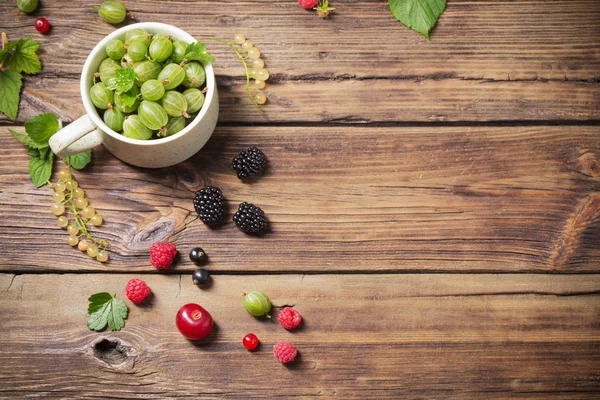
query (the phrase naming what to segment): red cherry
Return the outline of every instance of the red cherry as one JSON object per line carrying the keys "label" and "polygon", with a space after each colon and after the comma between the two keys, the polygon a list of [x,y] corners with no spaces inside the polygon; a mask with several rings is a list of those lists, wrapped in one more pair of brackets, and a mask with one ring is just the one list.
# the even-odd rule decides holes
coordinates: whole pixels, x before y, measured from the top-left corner
{"label": "red cherry", "polygon": [[50,29],[50,25],[49,21],[45,18],[37,18],[34,25],[36,30],[41,33],[47,33]]}
{"label": "red cherry", "polygon": [[183,306],[178,312],[176,318],[176,325],[181,334],[188,339],[193,340],[199,340],[204,338],[211,333],[213,326],[213,321],[212,317],[204,308],[197,304],[191,303]]}
{"label": "red cherry", "polygon": [[250,333],[243,337],[243,344],[246,349],[250,351],[254,350],[258,347],[259,343],[259,341],[256,335],[252,333]]}

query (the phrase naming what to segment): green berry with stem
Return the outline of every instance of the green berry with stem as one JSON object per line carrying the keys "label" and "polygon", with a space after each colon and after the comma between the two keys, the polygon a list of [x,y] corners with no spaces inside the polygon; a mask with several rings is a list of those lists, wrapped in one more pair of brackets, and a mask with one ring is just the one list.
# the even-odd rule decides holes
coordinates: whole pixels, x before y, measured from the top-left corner
{"label": "green berry with stem", "polygon": [[165,93],[165,89],[161,82],[155,79],[151,79],[143,83],[140,90],[142,96],[144,100],[154,101],[158,101],[163,97]]}
{"label": "green berry with stem", "polygon": [[134,41],[138,40],[142,40],[146,46],[150,46],[152,36],[149,32],[144,29],[140,28],[136,28],[132,30],[127,32],[125,38],[125,44],[128,45]]}
{"label": "green berry with stem", "polygon": [[133,69],[136,75],[136,83],[141,86],[145,82],[151,79],[157,79],[161,71],[161,64],[151,61],[147,60],[134,64]]}
{"label": "green berry with stem", "polygon": [[133,65],[136,63],[129,57],[129,55],[125,53],[125,55],[121,58],[120,63],[121,67],[124,68],[129,68],[133,69]]}
{"label": "green berry with stem", "polygon": [[171,90],[175,88],[181,84],[186,76],[184,69],[180,65],[173,63],[167,65],[163,68],[159,74],[157,79],[164,85],[166,90]]}
{"label": "green berry with stem", "polygon": [[168,121],[168,115],[164,108],[159,104],[155,102],[145,100],[140,103],[138,110],[138,115],[142,123],[148,128],[152,130],[161,130],[163,133],[167,131],[165,126]]}
{"label": "green berry with stem", "polygon": [[256,317],[260,317],[265,316],[270,319],[268,313],[271,309],[272,305],[268,296],[260,291],[253,291],[244,295],[243,300],[243,305],[246,310],[252,315]]}
{"label": "green berry with stem", "polygon": [[101,62],[99,69],[100,76],[101,82],[107,83],[108,79],[115,77],[117,70],[121,69],[120,63],[110,58],[108,58]]}
{"label": "green berry with stem", "polygon": [[116,1],[104,1],[98,8],[98,13],[101,18],[105,21],[110,24],[118,24],[124,21],[127,15],[127,11],[125,7],[122,2]]}
{"label": "green berry with stem", "polygon": [[177,116],[170,119],[166,126],[166,131],[164,136],[167,137],[179,132],[185,128],[186,126],[186,121],[185,117],[181,116]]}
{"label": "green berry with stem", "polygon": [[175,63],[180,64],[184,59],[188,44],[187,42],[180,40],[178,40],[173,43],[173,47],[171,55],[171,59],[173,63]]}
{"label": "green berry with stem", "polygon": [[186,97],[182,93],[175,91],[167,91],[163,97],[161,102],[164,109],[169,116],[177,117],[175,116],[183,116],[186,118],[190,117],[187,111],[187,102]]}
{"label": "green berry with stem", "polygon": [[149,140],[152,136],[152,131],[144,125],[138,115],[133,114],[126,117],[123,126],[123,135],[128,138],[142,140]]}
{"label": "green berry with stem", "polygon": [[196,88],[201,86],[204,84],[206,77],[205,71],[203,67],[200,63],[196,62],[191,62],[186,64],[183,68],[185,73],[185,78],[182,83],[184,86],[189,88],[194,87]]}
{"label": "green berry with stem", "polygon": [[127,51],[122,41],[118,39],[113,39],[106,44],[105,50],[108,57],[116,61],[121,61],[125,55]]}
{"label": "green berry with stem", "polygon": [[130,59],[136,62],[141,61],[145,59],[148,53],[148,48],[146,44],[145,44],[143,40],[136,40],[127,45],[127,53]]}
{"label": "green berry with stem", "polygon": [[185,97],[188,105],[187,112],[190,113],[195,113],[200,110],[204,103],[205,97],[203,93],[199,89],[191,88],[184,91],[183,94]]}
{"label": "green berry with stem", "polygon": [[172,55],[173,45],[171,40],[163,36],[156,38],[151,42],[149,48],[149,52],[150,58],[157,62],[163,62]]}
{"label": "green berry with stem", "polygon": [[107,88],[102,82],[98,82],[90,88],[90,98],[93,104],[99,109],[104,110],[112,108],[112,104],[114,99],[114,93]]}
{"label": "green berry with stem", "polygon": [[38,0],[17,0],[16,4],[18,8],[22,11],[26,13],[30,13],[36,10],[38,6],[39,2]]}
{"label": "green berry with stem", "polygon": [[121,111],[116,108],[111,108],[113,109],[106,110],[104,114],[103,119],[105,123],[108,127],[116,132],[121,132],[123,129],[123,124],[125,119],[125,115]]}

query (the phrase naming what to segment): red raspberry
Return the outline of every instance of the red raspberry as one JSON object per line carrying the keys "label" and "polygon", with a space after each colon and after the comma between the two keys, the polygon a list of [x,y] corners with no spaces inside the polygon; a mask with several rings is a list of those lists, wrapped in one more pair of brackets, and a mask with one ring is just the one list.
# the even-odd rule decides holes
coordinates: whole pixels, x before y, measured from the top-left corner
{"label": "red raspberry", "polygon": [[175,244],[167,242],[157,242],[152,245],[150,252],[150,260],[152,265],[159,269],[165,269],[170,267],[175,257],[177,252]]}
{"label": "red raspberry", "polygon": [[139,279],[131,279],[127,284],[125,290],[126,295],[128,299],[137,304],[142,302],[151,292],[151,290],[145,282]]}
{"label": "red raspberry", "polygon": [[285,329],[290,330],[298,327],[302,320],[300,313],[296,310],[290,307],[286,307],[280,311],[278,315],[278,321]]}
{"label": "red raspberry", "polygon": [[311,9],[316,7],[318,3],[318,0],[298,0],[299,5],[305,9]]}
{"label": "red raspberry", "polygon": [[279,342],[274,345],[273,350],[274,354],[279,361],[284,364],[293,361],[297,355],[298,352],[296,347],[292,343],[286,342]]}

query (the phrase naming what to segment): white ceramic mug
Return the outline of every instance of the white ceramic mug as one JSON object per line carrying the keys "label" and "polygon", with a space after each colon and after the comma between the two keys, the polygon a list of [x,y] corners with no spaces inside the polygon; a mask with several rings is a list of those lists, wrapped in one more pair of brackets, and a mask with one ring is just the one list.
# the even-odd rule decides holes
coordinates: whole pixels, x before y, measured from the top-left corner
{"label": "white ceramic mug", "polygon": [[90,149],[100,144],[104,145],[113,155],[130,164],[142,167],[155,168],[170,166],[186,160],[201,149],[213,133],[218,119],[219,107],[217,90],[214,72],[211,64],[204,64],[206,75],[206,86],[208,90],[205,95],[205,102],[199,113],[182,131],[165,138],[146,140],[130,139],[110,129],[98,114],[89,96],[89,91],[93,83],[94,74],[98,69],[100,64],[106,57],[105,46],[112,39],[124,40],[126,32],[140,27],[154,34],[167,34],[190,43],[196,41],[192,36],[182,30],[167,24],[149,22],[130,25],[119,29],[110,34],[97,44],[88,57],[82,70],[80,86],[81,96],[87,114],[78,119],[52,136],[50,140],[50,146],[54,153],[61,156],[73,155]]}

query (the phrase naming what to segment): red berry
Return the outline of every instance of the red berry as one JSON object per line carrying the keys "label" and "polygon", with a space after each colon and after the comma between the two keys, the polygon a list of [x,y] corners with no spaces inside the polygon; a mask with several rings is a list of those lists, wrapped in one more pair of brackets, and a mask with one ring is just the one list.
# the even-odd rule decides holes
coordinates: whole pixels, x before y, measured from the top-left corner
{"label": "red berry", "polygon": [[244,335],[243,341],[242,341],[245,348],[250,351],[254,350],[258,347],[259,343],[259,341],[256,335],[252,333],[250,333],[245,336]]}
{"label": "red berry", "polygon": [[126,295],[128,299],[137,304],[142,302],[151,292],[151,291],[147,284],[143,281],[139,279],[131,279],[127,284],[125,290]]}
{"label": "red berry", "polygon": [[286,307],[280,311],[278,315],[278,321],[285,329],[290,330],[298,327],[302,320],[300,313],[296,310],[290,307]]}
{"label": "red berry", "polygon": [[50,29],[50,25],[49,21],[45,18],[41,17],[41,18],[36,19],[34,25],[36,30],[41,33],[47,33]]}
{"label": "red berry", "polygon": [[318,0],[298,0],[299,5],[305,9],[311,9],[316,7],[318,3]]}
{"label": "red berry", "polygon": [[298,352],[296,347],[292,343],[286,342],[279,342],[274,345],[273,351],[276,358],[282,363],[287,363],[293,361],[297,355]]}
{"label": "red berry", "polygon": [[176,325],[181,334],[188,339],[193,340],[199,340],[204,338],[211,333],[213,326],[213,320],[211,315],[204,308],[197,304],[191,303],[183,306],[178,312],[176,318]]}
{"label": "red berry", "polygon": [[163,242],[157,242],[152,245],[150,252],[150,260],[153,266],[159,269],[165,269],[170,267],[175,257],[177,252],[176,247],[173,243]]}

